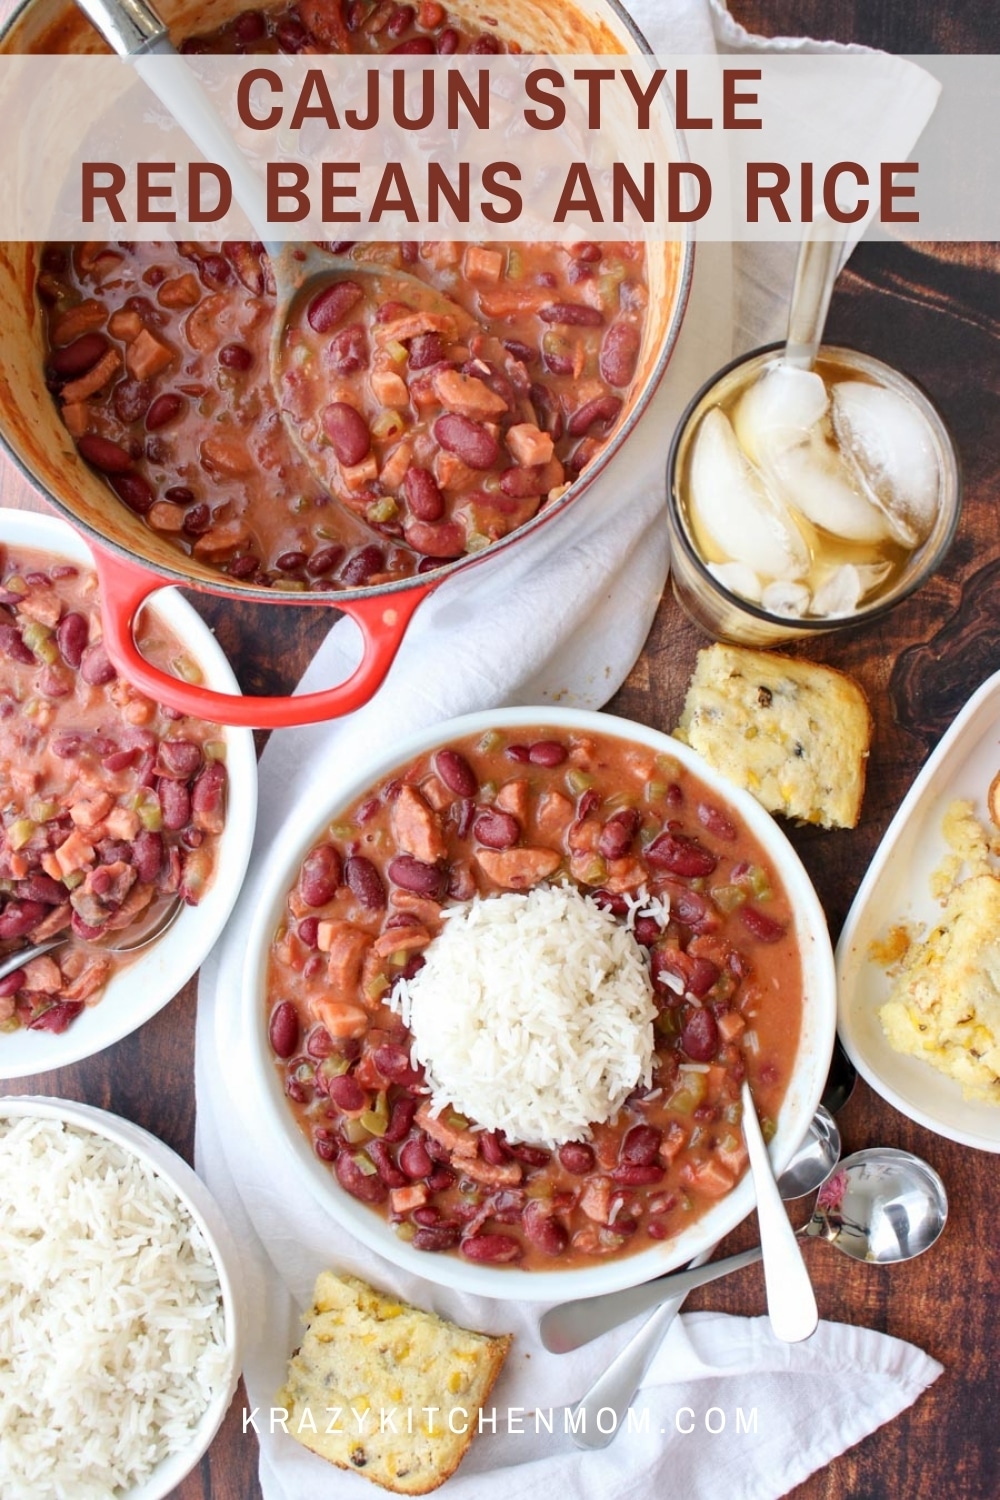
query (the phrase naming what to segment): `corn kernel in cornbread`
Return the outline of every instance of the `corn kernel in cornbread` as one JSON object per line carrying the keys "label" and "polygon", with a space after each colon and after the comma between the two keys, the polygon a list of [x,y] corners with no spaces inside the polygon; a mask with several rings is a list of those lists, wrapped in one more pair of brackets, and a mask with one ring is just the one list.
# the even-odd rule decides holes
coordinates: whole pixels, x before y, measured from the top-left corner
{"label": "corn kernel in cornbread", "polygon": [[304,1316],[306,1331],[301,1346],[290,1358],[286,1383],[276,1396],[277,1406],[287,1409],[287,1432],[316,1453],[339,1467],[349,1469],[396,1493],[420,1495],[437,1488],[454,1472],[476,1434],[479,1413],[499,1373],[512,1341],[511,1336],[491,1336],[467,1330],[377,1291],[359,1279],[323,1271],[316,1281],[313,1306]]}
{"label": "corn kernel in cornbread", "polygon": [[848,676],[827,667],[775,654],[718,644],[700,651],[679,724],[673,732],[733,782],[751,792],[768,811],[827,827],[854,827],[860,815],[872,723],[862,690]]}
{"label": "corn kernel in cornbread", "polygon": [[[912,943],[896,974],[890,996],[878,1011],[888,1040],[896,1050],[922,1059],[961,1084],[966,1098],[1000,1104],[1000,881],[989,863],[987,835],[974,817],[970,802],[956,802],[948,810],[944,830],[953,851],[931,884],[944,899],[943,917],[923,941]],[[964,880],[954,883],[963,864],[971,870]]]}

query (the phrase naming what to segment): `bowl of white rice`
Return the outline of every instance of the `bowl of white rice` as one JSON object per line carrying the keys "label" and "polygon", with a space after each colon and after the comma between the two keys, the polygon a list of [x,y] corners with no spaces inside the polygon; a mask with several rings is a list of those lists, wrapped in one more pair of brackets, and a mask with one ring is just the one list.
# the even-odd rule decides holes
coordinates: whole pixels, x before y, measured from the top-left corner
{"label": "bowl of white rice", "polygon": [[219,1209],[194,1171],[162,1142],[129,1121],[90,1106],[56,1098],[0,1098],[0,1475],[0,1495],[13,1500],[164,1500],[205,1454],[230,1405],[242,1364],[238,1256]]}
{"label": "bowl of white rice", "polygon": [[[312,1140],[303,1127],[342,1129],[317,1088],[315,1101],[294,1106],[296,1061],[311,1065],[306,1018],[283,1053],[271,1044],[276,1007],[295,992],[305,955],[292,944],[292,968],[282,968],[275,955],[300,918],[288,916],[306,858],[326,838],[343,850],[345,862],[337,896],[324,906],[319,895],[297,909],[303,919],[316,910],[333,944],[343,939],[353,893],[346,861],[356,848],[349,810],[364,806],[404,768],[455,745],[523,740],[525,729],[541,739],[605,736],[639,759],[666,757],[746,829],[783,888],[795,942],[788,959],[801,968],[801,1027],[787,1062],[787,1085],[773,1121],[771,1152],[776,1170],[783,1170],[808,1128],[824,1085],[834,1038],[836,995],[831,946],[822,907],[796,854],[772,817],[685,746],[657,730],[609,716],[549,706],[491,710],[423,729],[366,764],[342,768],[326,762],[307,802],[301,803],[273,841],[247,938],[242,996],[230,995],[218,1012],[219,1042],[242,1099],[253,1102],[242,1118],[267,1169],[267,1194],[299,1223],[312,1222],[302,1200],[312,1200],[355,1239],[338,1240],[341,1255],[359,1267],[372,1250],[407,1273],[459,1290],[521,1301],[561,1300],[633,1285],[681,1265],[716,1243],[754,1209],[753,1188],[747,1174],[680,1230],[617,1253],[531,1255],[501,1265],[472,1260],[466,1244],[436,1247],[419,1230],[426,1214],[401,1235],[398,1211],[410,1193],[374,1208],[338,1172],[345,1151],[364,1173],[367,1141],[324,1156],[323,1130]],[[557,875],[530,890],[444,902],[443,932],[422,952],[423,968],[385,993],[410,1030],[410,1064],[423,1067],[426,1099],[413,1128],[440,1134],[450,1119],[559,1152],[558,1142],[590,1138],[583,1121],[607,1120],[617,1130],[616,1112],[635,1087],[649,1089],[648,1030],[655,1015],[644,956],[637,983],[633,927],[668,919],[640,890],[611,926],[585,893]],[[310,993],[320,1008],[358,1001],[333,977],[333,965]],[[589,989],[588,966],[600,977],[601,1006],[586,996],[587,1014],[574,1017],[567,991]],[[385,836],[379,817],[364,825],[365,848],[378,860]],[[554,1058],[552,1078],[533,1077],[533,1062]],[[510,1220],[487,1222],[486,1235],[509,1236]],[[383,868],[393,924],[394,878]],[[558,1047],[539,1028],[551,1015]],[[478,997],[472,1022],[463,1012],[472,993]],[[614,1206],[599,1222],[614,1232]],[[440,1114],[436,1093],[457,1106]],[[491,972],[499,976],[499,987],[479,982]],[[709,1071],[706,1062],[691,1062],[692,1073]]]}

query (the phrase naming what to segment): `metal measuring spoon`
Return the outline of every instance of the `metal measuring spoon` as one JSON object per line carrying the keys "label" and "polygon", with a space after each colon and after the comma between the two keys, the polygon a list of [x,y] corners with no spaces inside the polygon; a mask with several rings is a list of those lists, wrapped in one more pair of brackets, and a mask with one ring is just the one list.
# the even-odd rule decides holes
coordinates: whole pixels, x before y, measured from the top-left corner
{"label": "metal measuring spoon", "polygon": [[[571,1301],[549,1309],[540,1320],[540,1337],[545,1348],[554,1353],[570,1352],[673,1295],[676,1276],[663,1276],[638,1286],[596,1297]],[[789,1201],[815,1192],[834,1170],[840,1157],[841,1141],[838,1127],[826,1110],[820,1105],[801,1145],[777,1183],[783,1199]],[[718,1262],[680,1276],[703,1274],[703,1280],[712,1280],[714,1267]]]}

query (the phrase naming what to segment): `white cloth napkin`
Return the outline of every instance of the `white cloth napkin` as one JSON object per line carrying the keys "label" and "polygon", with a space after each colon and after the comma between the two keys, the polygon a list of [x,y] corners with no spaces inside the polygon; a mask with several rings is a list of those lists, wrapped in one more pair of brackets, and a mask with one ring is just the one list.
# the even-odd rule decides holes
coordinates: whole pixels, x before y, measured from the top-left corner
{"label": "white cloth napkin", "polygon": [[[250,875],[222,942],[202,972],[197,1025],[197,1164],[225,1212],[244,1259],[248,1320],[244,1374],[261,1446],[261,1482],[266,1500],[340,1500],[372,1494],[360,1478],[330,1468],[269,1424],[269,1413],[318,1270],[331,1266],[357,1273],[473,1328],[516,1332],[515,1348],[494,1394],[498,1432],[478,1441],[449,1487],[457,1499],[549,1498],[555,1485],[575,1497],[655,1496],[666,1481],[687,1498],[777,1497],[911,1403],[942,1369],[917,1349],[875,1332],[824,1323],[808,1344],[792,1347],[775,1342],[766,1321],[701,1314],[676,1321],[633,1405],[633,1425],[605,1452],[579,1453],[563,1430],[562,1409],[576,1401],[635,1329],[633,1324],[568,1357],[548,1356],[537,1339],[537,1313],[529,1307],[471,1298],[401,1274],[341,1231],[304,1193],[289,1190],[286,1163],[246,1095],[237,1004],[248,920],[276,832],[293,819],[308,837],[318,808],[375,752],[383,753],[404,733],[462,712],[494,705],[552,701],[597,708],[617,690],[643,647],[666,578],[667,552],[661,514],[666,450],[677,417],[694,390],[735,351],[780,336],[794,259],[788,248],[702,245],[681,337],[662,386],[627,448],[571,512],[507,555],[455,577],[419,609],[387,682],[374,701],[347,721],[273,734],[261,761],[259,817]],[[653,46],[677,54],[711,50],[714,32],[728,51],[751,44],[714,0],[632,0],[632,10]],[[334,627],[299,687],[305,692],[343,678],[357,660],[357,633],[347,620]],[[894,99],[885,99],[886,122],[917,137],[934,102],[928,88],[925,115],[893,119]],[[519,1411],[552,1413],[553,1434],[540,1430]]]}

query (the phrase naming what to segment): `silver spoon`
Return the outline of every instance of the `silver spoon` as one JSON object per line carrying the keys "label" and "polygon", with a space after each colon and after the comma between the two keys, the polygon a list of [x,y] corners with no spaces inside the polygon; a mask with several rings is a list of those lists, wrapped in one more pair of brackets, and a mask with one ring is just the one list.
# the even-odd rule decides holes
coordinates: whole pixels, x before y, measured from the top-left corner
{"label": "silver spoon", "polygon": [[742,1127],[747,1146],[754,1187],[764,1269],[768,1312],[773,1332],[783,1341],[794,1343],[810,1337],[818,1323],[818,1310],[810,1279],[796,1236],[785,1211],[757,1116],[754,1100],[748,1083],[745,1079],[740,1090],[743,1106]]}
{"label": "silver spoon", "polygon": [[[596,1297],[574,1300],[548,1309],[540,1320],[539,1330],[543,1346],[552,1353],[566,1353],[578,1348],[672,1295],[676,1276],[662,1276],[638,1286]],[[820,1105],[810,1125],[805,1138],[777,1183],[782,1199],[790,1201],[816,1191],[834,1169],[840,1157],[841,1141],[839,1129],[830,1114]],[[705,1267],[703,1280],[713,1280],[714,1263]]]}
{"label": "silver spoon", "polygon": [[[624,1419],[628,1406],[652,1362],[672,1321],[682,1307],[684,1296],[675,1296],[661,1304],[586,1393],[574,1409],[574,1418],[584,1418],[573,1422],[573,1440],[577,1447],[597,1449],[607,1446]],[[779,1190],[787,1200],[811,1194],[833,1171],[839,1158],[841,1146],[839,1130],[827,1111],[820,1105],[805,1139],[779,1180]],[[610,1408],[616,1413],[616,1423],[604,1432],[588,1416]],[[612,1303],[622,1293],[606,1298],[589,1299],[593,1304]],[[710,1251],[695,1261],[695,1265],[703,1264]]]}
{"label": "silver spoon", "polygon": [[[116,955],[125,955],[140,951],[162,936],[175,922],[184,904],[179,897],[174,897],[165,906],[149,908],[144,917],[124,930],[127,940],[112,944],[103,943],[91,945]],[[29,962],[74,939],[73,934],[66,929],[46,941],[10,954],[0,960],[0,981]]]}
{"label": "silver spoon", "polygon": [[844,246],[844,227],[836,224],[825,214],[820,214],[807,229],[799,249],[789,315],[785,349],[781,359],[783,363],[804,370],[812,370],[820,346],[835,282],[841,268]]}
{"label": "silver spoon", "polygon": [[[363,283],[367,278],[380,302],[403,301],[416,313],[432,313],[450,321],[443,331],[446,341],[463,340],[481,326],[463,307],[425,281],[402,270],[335,255],[311,243],[277,240],[273,237],[263,182],[250,166],[192,70],[171,44],[167,27],[146,0],[76,0],[81,9],[114,52],[127,59],[206,158],[226,168],[236,198],[268,254],[275,282],[276,306],[270,345],[270,377],[285,426],[308,465],[340,504],[345,504],[335,487],[338,469],[329,446],[315,439],[316,413],[300,414],[287,408],[283,394],[286,365],[291,363],[296,346],[295,326],[306,305],[326,286],[345,279]],[[364,519],[356,510],[347,507],[355,520]],[[173,59],[173,66],[163,66],[165,58]]]}

